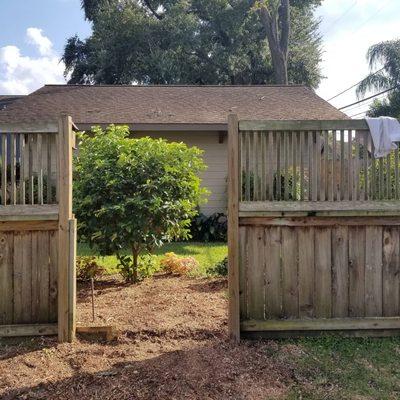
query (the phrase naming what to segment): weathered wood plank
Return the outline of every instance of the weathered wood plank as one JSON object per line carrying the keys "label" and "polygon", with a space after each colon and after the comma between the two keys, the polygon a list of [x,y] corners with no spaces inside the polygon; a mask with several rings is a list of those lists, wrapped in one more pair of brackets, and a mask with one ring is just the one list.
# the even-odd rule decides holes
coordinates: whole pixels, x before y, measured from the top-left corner
{"label": "weathered wood plank", "polygon": [[37,247],[38,271],[39,280],[38,283],[39,292],[38,301],[38,322],[49,322],[49,300],[50,296],[49,292],[50,280],[50,250],[49,246],[50,242],[49,237],[49,231],[43,232],[36,232],[37,240]]}
{"label": "weathered wood plank", "polygon": [[1,147],[2,145],[1,154],[1,191],[2,205],[7,205],[7,167],[8,163],[7,156],[7,134],[2,134],[1,137]]}
{"label": "weathered wood plank", "polygon": [[[314,315],[314,306],[315,273],[314,252],[314,228],[297,228],[298,240],[298,281],[299,303],[299,317],[303,317],[312,318]],[[295,252],[296,248],[287,249],[285,250]]]}
{"label": "weathered wood plank", "polygon": [[265,231],[265,250],[264,257],[266,265],[266,288],[265,309],[266,317],[267,319],[280,318],[282,314],[282,290],[281,267],[281,228],[267,228]]}
{"label": "weathered wood plank", "polygon": [[14,242],[12,233],[0,234],[0,325],[11,324],[13,321],[13,260]]}
{"label": "weathered wood plank", "polygon": [[49,301],[49,322],[57,322],[58,315],[57,310],[58,310],[57,299],[58,290],[57,285],[58,276],[58,271],[57,267],[58,263],[58,231],[50,231],[49,234]]}
{"label": "weathered wood plank", "polygon": [[297,318],[299,314],[298,278],[298,246],[297,235],[295,229],[288,227],[282,227],[282,291],[283,301],[282,305],[283,307],[282,313],[287,318]]}
{"label": "weathered wood plank", "polygon": [[366,253],[365,258],[365,315],[368,317],[377,317],[382,316],[382,244],[383,238],[382,227],[377,227],[367,226],[365,234],[365,249]]}
{"label": "weathered wood plank", "polygon": [[239,222],[240,226],[272,226],[309,227],[314,226],[325,227],[332,226],[330,227],[341,226],[366,226],[367,223],[370,226],[400,226],[400,219],[397,217],[355,217],[351,216],[331,217],[308,217],[304,216],[290,217],[267,217],[261,216],[259,217],[240,217]]}
{"label": "weathered wood plank", "polygon": [[348,226],[336,227],[332,229],[332,317],[347,317],[349,312],[349,268],[348,270],[349,262],[349,251],[348,247],[349,243],[348,232]]}
{"label": "weathered wood plank", "polygon": [[[389,215],[400,215],[400,202],[394,201],[383,201],[365,202],[361,201],[321,202],[310,202],[306,201],[302,202],[280,202],[240,202],[239,207],[239,213],[254,212],[274,212],[281,216],[284,216],[288,213],[307,212],[309,216],[315,216],[319,213],[325,213],[326,216],[330,212],[350,212],[354,215],[374,215],[374,213],[380,213],[377,215],[384,215],[381,213],[386,213]],[[364,214],[368,212],[370,214]]]}
{"label": "weathered wood plank", "polygon": [[19,190],[19,204],[24,205],[26,202],[26,194],[25,173],[25,168],[26,170],[25,163],[26,165],[25,156],[26,152],[25,141],[25,135],[20,133],[19,137],[20,143],[19,142],[20,169]]}
{"label": "weathered wood plank", "polygon": [[11,205],[15,205],[17,201],[16,180],[16,135],[12,134],[10,137],[10,185],[11,183],[10,192],[10,203]]}
{"label": "weathered wood plank", "polygon": [[248,293],[248,285],[247,281],[248,271],[248,252],[247,227],[240,227],[239,230],[239,286],[240,308],[240,318],[244,319],[248,318],[247,295]]}
{"label": "weathered wood plank", "polygon": [[23,293],[22,286],[23,264],[23,254],[22,250],[23,246],[23,238],[22,234],[15,234],[14,237],[13,265],[14,269],[13,274],[13,323],[18,324],[23,322],[22,312],[23,310]]}
{"label": "weathered wood plank", "polygon": [[15,337],[34,336],[57,335],[57,324],[20,324],[18,325],[0,325],[0,337]]}
{"label": "weathered wood plank", "polygon": [[39,246],[38,245],[38,232],[30,232],[31,240],[30,239],[31,252],[29,261],[26,266],[26,267],[30,269],[31,277],[31,288],[30,292],[31,300],[31,316],[29,320],[24,323],[39,323],[39,306],[40,308],[39,299],[40,293],[41,267],[38,255]]}
{"label": "weathered wood plank", "polygon": [[323,130],[358,129],[368,129],[368,126],[365,120],[350,120],[303,120],[302,121],[286,120],[247,121],[243,120],[239,121],[239,129],[242,131],[263,130],[286,131],[291,131],[312,130],[319,131]]}
{"label": "weathered wood plank", "polygon": [[250,318],[259,319],[264,319],[265,313],[265,265],[264,250],[265,246],[264,237],[264,228],[255,227],[253,228],[248,228],[249,253],[248,276],[248,313]]}
{"label": "weathered wood plank", "polygon": [[22,235],[22,248],[18,250],[22,252],[22,319],[21,323],[32,323],[32,288],[33,283],[32,268],[32,232],[24,232]]}
{"label": "weathered wood plank", "polygon": [[299,331],[322,330],[358,330],[381,329],[400,329],[400,318],[396,317],[390,318],[382,318],[342,318],[322,319],[282,320],[278,321],[274,320],[252,320],[242,321],[241,328],[244,331]]}
{"label": "weathered wood plank", "polygon": [[383,230],[383,273],[382,277],[383,303],[383,316],[391,317],[394,316],[398,316],[400,311],[400,299],[399,295],[400,289],[400,251],[399,228],[391,227],[385,227]]}
{"label": "weathered wood plank", "polygon": [[349,227],[349,317],[361,317],[365,316],[365,247],[366,243],[365,232],[365,227]]}
{"label": "weathered wood plank", "polygon": [[[228,246],[229,250],[228,255],[228,283],[229,305],[229,336],[236,342],[240,340],[240,311],[239,278],[239,223],[238,218],[239,190],[239,146],[238,119],[237,115],[230,115],[228,118]],[[60,162],[59,171],[62,171],[63,163],[68,163],[69,169],[68,183],[69,182],[68,204],[65,204],[64,216],[68,221],[71,217],[72,211],[72,162],[72,147],[64,162]],[[64,309],[64,305],[60,299],[61,294],[59,285],[59,310]],[[64,250],[60,245],[60,260]],[[67,338],[65,334],[60,331],[60,336]],[[68,138],[68,145],[71,146],[71,138]],[[58,280],[62,279],[62,275],[59,274]],[[61,202],[60,200],[60,218],[61,216]],[[60,242],[65,238],[60,238]],[[60,183],[60,191],[62,186]],[[64,196],[68,194],[64,193]]]}
{"label": "weathered wood plank", "polygon": [[315,228],[315,281],[314,314],[316,318],[331,318],[332,298],[332,255],[331,251],[332,247],[331,238],[331,228]]}

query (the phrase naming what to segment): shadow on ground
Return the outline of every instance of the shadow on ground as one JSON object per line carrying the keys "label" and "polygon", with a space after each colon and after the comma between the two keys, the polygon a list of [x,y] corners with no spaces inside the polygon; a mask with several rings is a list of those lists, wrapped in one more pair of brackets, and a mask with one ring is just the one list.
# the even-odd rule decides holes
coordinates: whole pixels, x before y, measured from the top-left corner
{"label": "shadow on ground", "polygon": [[94,373],[89,373],[79,370],[79,365],[74,365],[74,372],[71,377],[52,383],[47,383],[6,391],[3,395],[3,400],[20,399],[73,399],[78,395],[82,399],[147,399],[151,400],[166,399],[189,399],[193,400],[216,399],[255,400],[279,398],[285,391],[290,378],[288,366],[269,359],[268,352],[259,352],[251,345],[245,343],[236,347],[223,340],[214,343],[188,350],[176,350],[140,361],[117,362],[107,369]]}

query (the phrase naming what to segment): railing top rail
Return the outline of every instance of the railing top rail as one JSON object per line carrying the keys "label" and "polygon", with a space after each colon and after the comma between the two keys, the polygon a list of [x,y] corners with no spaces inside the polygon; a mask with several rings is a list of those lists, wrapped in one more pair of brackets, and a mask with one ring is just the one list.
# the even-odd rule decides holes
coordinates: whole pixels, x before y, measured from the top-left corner
{"label": "railing top rail", "polygon": [[239,121],[239,130],[242,131],[311,131],[340,130],[369,130],[368,125],[365,120],[354,120],[351,119],[347,120],[293,120],[291,121],[287,120],[283,121],[277,120],[267,120],[261,121],[243,120]]}
{"label": "railing top rail", "polygon": [[47,121],[47,122],[18,123],[0,123],[0,133],[58,133],[59,128],[58,127],[58,122]]}

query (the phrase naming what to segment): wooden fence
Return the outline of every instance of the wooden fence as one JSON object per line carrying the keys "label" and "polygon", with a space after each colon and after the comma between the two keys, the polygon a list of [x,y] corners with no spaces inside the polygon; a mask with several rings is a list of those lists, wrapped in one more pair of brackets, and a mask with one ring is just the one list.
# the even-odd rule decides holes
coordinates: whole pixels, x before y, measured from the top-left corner
{"label": "wooden fence", "polygon": [[71,118],[63,115],[57,123],[45,123],[0,125],[1,144],[0,229],[0,336],[21,336],[57,334],[60,341],[71,341],[75,333],[75,264],[76,222],[72,214],[72,149],[74,137]]}
{"label": "wooden fence", "polygon": [[400,208],[399,185],[399,150],[394,150],[388,157],[375,159],[373,143],[365,121],[239,121],[235,115],[229,117],[229,192],[228,219],[230,318],[230,331],[233,338],[238,339],[241,333],[246,336],[280,337],[313,334],[330,331],[356,335],[386,335],[400,333]]}

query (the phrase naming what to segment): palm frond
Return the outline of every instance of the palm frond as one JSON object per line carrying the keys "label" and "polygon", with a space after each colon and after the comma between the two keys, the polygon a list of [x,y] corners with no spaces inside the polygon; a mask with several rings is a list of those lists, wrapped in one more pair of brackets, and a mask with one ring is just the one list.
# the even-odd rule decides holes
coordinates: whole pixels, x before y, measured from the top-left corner
{"label": "palm frond", "polygon": [[388,89],[391,87],[391,81],[384,71],[378,73],[374,73],[369,75],[364,79],[362,81],[359,85],[356,90],[357,97],[360,98],[364,96],[368,90],[373,90],[380,91]]}

